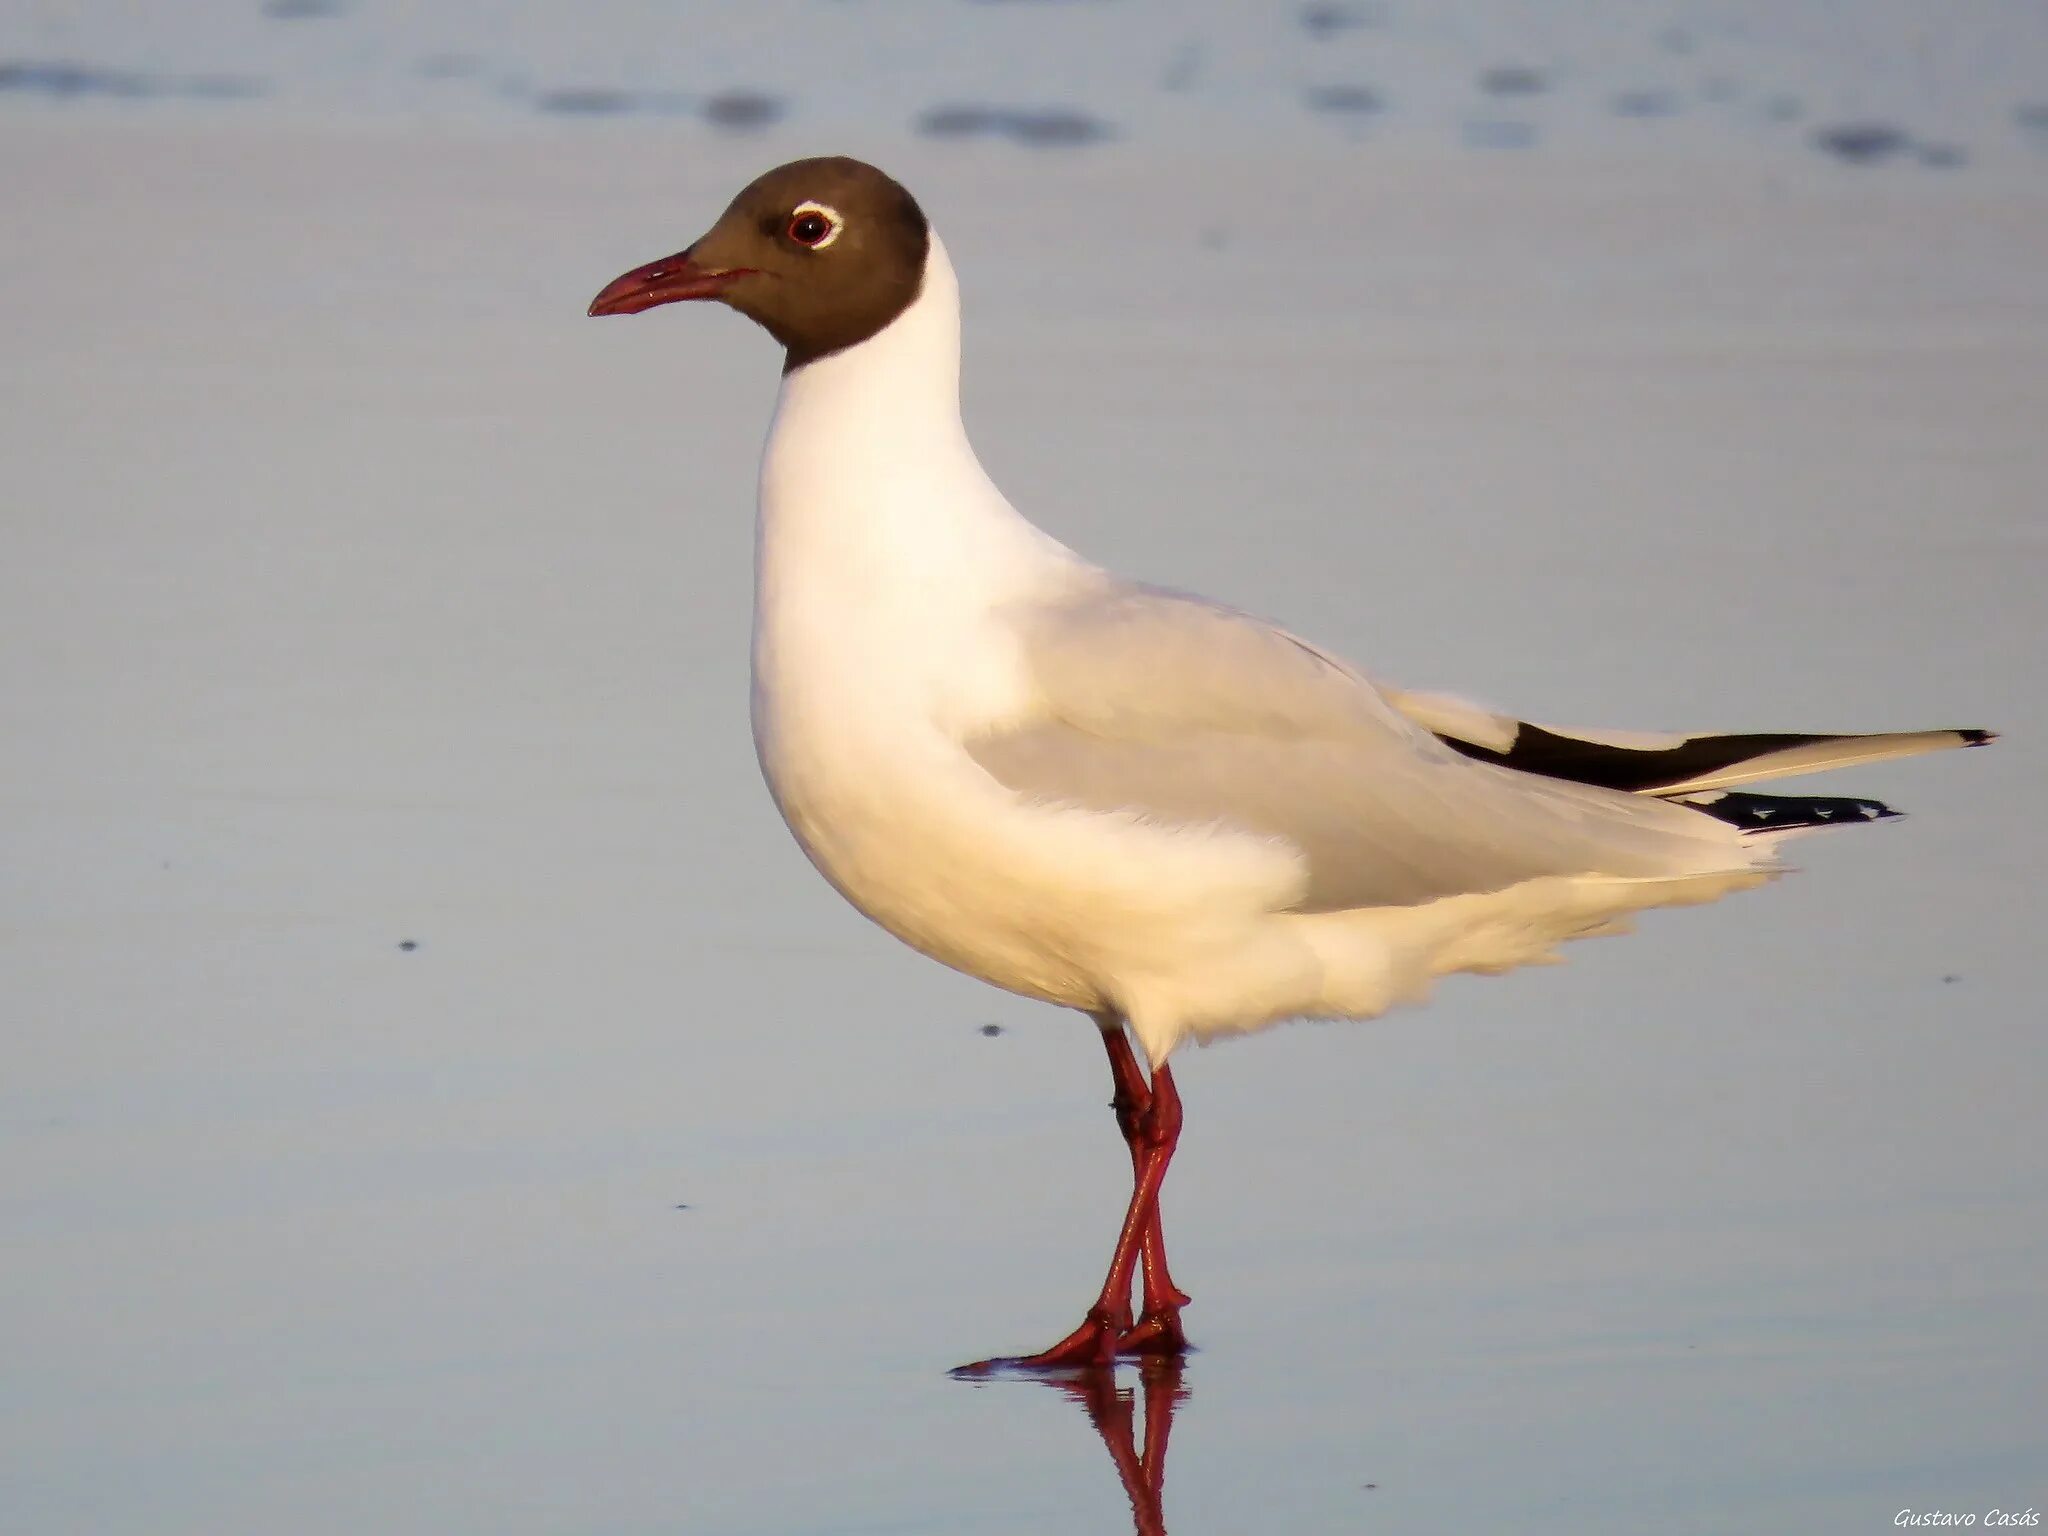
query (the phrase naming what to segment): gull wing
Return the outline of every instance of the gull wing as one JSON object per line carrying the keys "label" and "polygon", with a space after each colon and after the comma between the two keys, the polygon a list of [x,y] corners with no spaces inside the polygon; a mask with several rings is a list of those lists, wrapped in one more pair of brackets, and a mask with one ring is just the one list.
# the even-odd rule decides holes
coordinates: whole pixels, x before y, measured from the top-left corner
{"label": "gull wing", "polygon": [[1461,754],[1400,712],[1369,679],[1314,647],[1249,615],[1158,588],[1119,586],[1012,616],[1036,699],[1024,717],[970,738],[965,747],[983,769],[1022,797],[1169,825],[1223,827],[1288,841],[1305,857],[1308,882],[1293,911],[1416,904],[1446,895],[1492,891],[1545,874],[1651,876],[1746,868],[1761,860],[1729,827],[1691,808],[1505,770]]}

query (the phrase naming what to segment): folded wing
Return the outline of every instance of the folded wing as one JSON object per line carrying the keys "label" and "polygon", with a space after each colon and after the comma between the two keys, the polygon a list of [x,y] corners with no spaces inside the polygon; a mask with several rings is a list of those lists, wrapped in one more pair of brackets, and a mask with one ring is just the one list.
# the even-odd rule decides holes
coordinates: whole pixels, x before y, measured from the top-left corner
{"label": "folded wing", "polygon": [[1446,895],[1493,891],[1546,874],[1593,874],[1646,877],[1748,868],[1765,861],[1767,849],[1745,844],[1739,830],[1694,809],[1603,787],[1537,776],[1476,759],[1410,718],[1364,676],[1291,635],[1241,613],[1158,589],[1118,585],[1080,600],[1020,614],[1017,631],[1037,697],[1027,716],[970,739],[967,750],[995,779],[1028,798],[1174,826],[1224,827],[1291,842],[1306,858],[1308,884],[1291,911],[1416,904]]}

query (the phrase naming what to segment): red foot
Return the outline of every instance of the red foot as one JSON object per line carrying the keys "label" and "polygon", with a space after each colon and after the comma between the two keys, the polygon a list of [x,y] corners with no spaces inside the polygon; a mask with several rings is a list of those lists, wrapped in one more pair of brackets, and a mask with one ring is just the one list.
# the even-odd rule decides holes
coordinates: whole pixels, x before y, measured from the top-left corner
{"label": "red foot", "polygon": [[1116,1353],[1121,1356],[1160,1356],[1181,1357],[1192,1351],[1180,1321],[1178,1305],[1155,1312],[1149,1311],[1131,1328],[1124,1331],[1117,1340]]}
{"label": "red foot", "polygon": [[977,1377],[1012,1372],[1041,1372],[1081,1370],[1113,1364],[1122,1338],[1135,1330],[1129,1327],[1128,1313],[1118,1319],[1099,1308],[1091,1309],[1081,1325],[1053,1346],[1036,1354],[1014,1357],[997,1357],[960,1366],[950,1373],[956,1377]]}

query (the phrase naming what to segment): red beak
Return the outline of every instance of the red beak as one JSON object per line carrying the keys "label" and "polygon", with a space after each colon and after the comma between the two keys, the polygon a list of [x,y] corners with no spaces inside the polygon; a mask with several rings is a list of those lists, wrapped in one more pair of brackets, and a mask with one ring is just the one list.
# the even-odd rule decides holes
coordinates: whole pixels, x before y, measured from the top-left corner
{"label": "red beak", "polygon": [[715,298],[732,281],[751,274],[752,268],[710,269],[697,265],[685,251],[629,271],[606,286],[592,302],[587,313],[591,316],[635,314],[654,307],[678,301]]}

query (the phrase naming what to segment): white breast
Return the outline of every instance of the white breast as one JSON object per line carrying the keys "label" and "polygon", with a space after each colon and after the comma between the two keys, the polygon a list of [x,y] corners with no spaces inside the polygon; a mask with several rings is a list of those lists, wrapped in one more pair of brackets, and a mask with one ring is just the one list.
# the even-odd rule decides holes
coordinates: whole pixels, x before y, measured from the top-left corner
{"label": "white breast", "polygon": [[1022,866],[999,846],[1016,803],[961,751],[963,737],[1024,707],[1028,681],[998,617],[1007,605],[1042,598],[1092,576],[1092,567],[1021,518],[986,477],[967,440],[958,411],[958,298],[951,267],[935,236],[920,298],[870,341],[799,369],[785,379],[765,450],[761,481],[753,678],[754,734],[763,772],[786,820],[813,863],[862,911],[920,950],[999,984],[1057,1001],[1076,1001],[1076,986],[1022,929],[1039,902],[1014,885]]}

